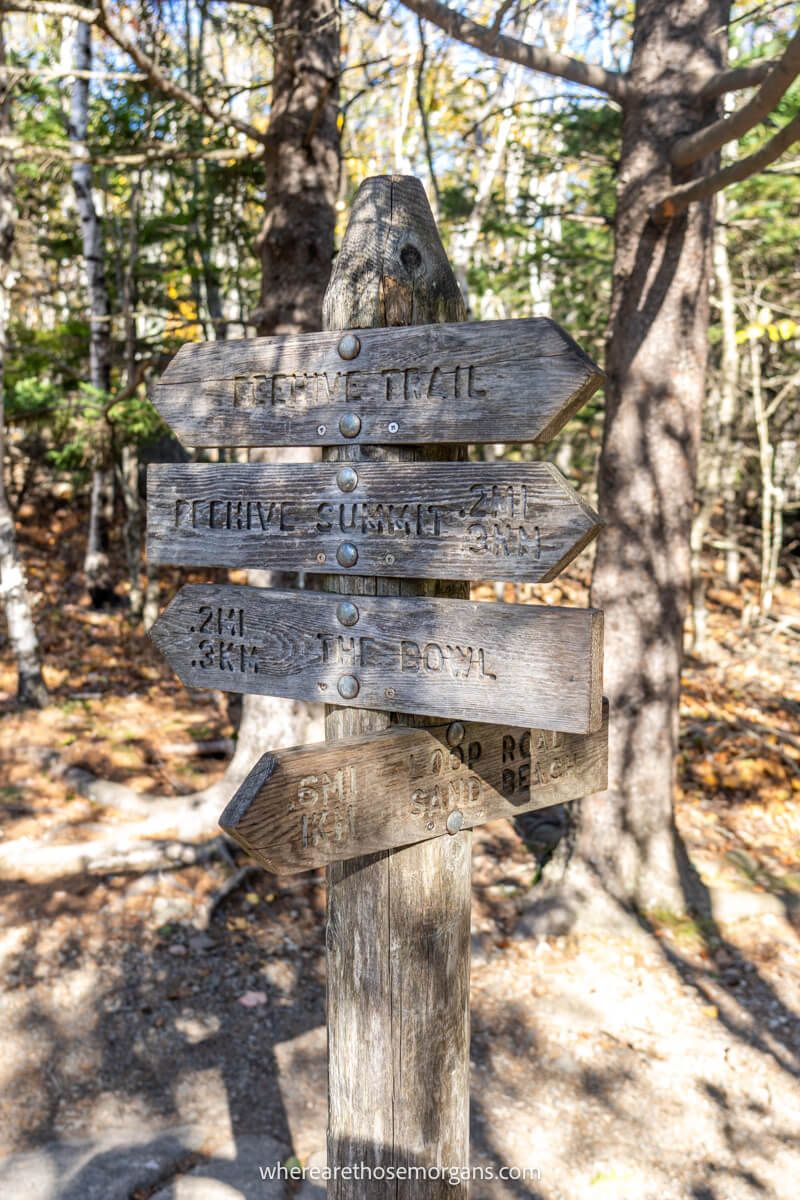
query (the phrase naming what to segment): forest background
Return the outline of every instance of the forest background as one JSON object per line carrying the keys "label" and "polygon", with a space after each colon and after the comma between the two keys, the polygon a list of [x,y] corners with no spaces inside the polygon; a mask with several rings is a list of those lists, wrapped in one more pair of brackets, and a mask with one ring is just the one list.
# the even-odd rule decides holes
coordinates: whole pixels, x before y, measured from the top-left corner
{"label": "forest background", "polygon": [[[233,872],[208,900],[215,912],[246,876],[213,830],[223,801],[263,749],[313,738],[320,716],[297,705],[203,696],[180,689],[144,634],[185,573],[154,570],[143,558],[145,464],[186,457],[148,401],[148,389],[182,343],[320,328],[322,295],[355,189],[370,174],[414,174],[423,181],[472,318],[552,316],[602,365],[626,306],[614,300],[615,260],[628,208],[619,206],[626,98],[619,81],[629,69],[635,21],[642,47],[656,4],[536,2],[465,6],[490,39],[447,26],[442,4],[315,0],[79,6],[47,0],[0,3],[0,365],[5,410],[0,518],[0,567],[8,633],[2,645],[6,828],[0,863],[5,878],[39,881],[194,866]],[[708,259],[699,256],[698,310],[709,291],[707,328],[708,372],[684,404],[702,418],[695,491],[678,498],[687,513],[685,544],[639,557],[653,638],[664,625],[666,651],[635,680],[652,724],[616,736],[659,747],[656,766],[615,767],[614,813],[598,818],[579,805],[519,822],[513,851],[522,867],[510,895],[531,936],[571,928],[597,887],[659,929],[703,914],[703,885],[730,878],[773,896],[793,915],[800,884],[796,839],[800,828],[800,600],[800,308],[797,248],[800,237],[798,34],[800,5],[743,1],[707,37],[740,76],[713,98],[719,120],[759,93],[772,63],[782,65],[783,84],[738,135],[708,148],[699,176],[757,154],[778,135],[782,148],[716,194],[690,207],[709,213]],[[595,504],[608,401],[601,390],[547,449],[499,444],[473,450],[474,457],[514,461],[547,456]],[[586,603],[592,560],[584,555],[561,583],[544,588],[479,585],[481,599]],[[520,45],[603,64],[599,75],[532,69]],[[671,471],[668,449],[655,468],[640,447],[640,484]],[[647,535],[670,541],[670,497],[662,498],[666,515]],[[692,62],[670,64],[680,90],[690,91]],[[678,374],[673,345],[663,342],[664,381]],[[678,727],[679,664],[669,656],[670,638],[685,652]],[[606,473],[606,517],[621,514]],[[537,888],[558,900],[535,909]],[[665,676],[664,695],[654,695],[655,669]],[[201,455],[245,461],[246,451]],[[697,20],[692,0],[676,7]]]}

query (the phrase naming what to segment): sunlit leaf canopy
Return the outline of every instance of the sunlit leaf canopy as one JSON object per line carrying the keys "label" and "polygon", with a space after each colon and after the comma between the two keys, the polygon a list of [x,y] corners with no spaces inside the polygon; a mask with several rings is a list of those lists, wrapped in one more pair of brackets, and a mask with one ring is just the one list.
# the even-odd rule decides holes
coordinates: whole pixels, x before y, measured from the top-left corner
{"label": "sunlit leaf canopy", "polygon": [[[354,190],[367,175],[389,171],[417,174],[426,186],[450,256],[475,318],[552,315],[601,360],[610,295],[616,164],[621,116],[618,104],[596,91],[499,61],[454,41],[395,2],[346,3],[342,5],[341,172],[338,207],[339,235]],[[112,17],[170,78],[225,116],[216,122],[153,87],[129,56],[99,30],[95,32],[88,149],[109,252],[113,336],[119,348],[133,336],[139,357],[169,355],[182,341],[251,334],[250,318],[258,298],[259,268],[253,244],[266,206],[260,142],[225,123],[233,117],[263,135],[270,117],[272,65],[270,12],[266,7],[209,0],[204,3],[112,7]],[[10,417],[41,422],[52,411],[89,437],[92,422],[81,390],[86,340],[79,240],[70,188],[70,149],[66,126],[72,21],[54,16],[10,13],[9,61],[21,72],[14,112],[19,205],[18,254],[21,264],[13,299],[13,352],[8,372]],[[797,313],[798,163],[790,158],[728,192],[730,244],[739,289],[767,307],[764,336],[780,355],[797,355],[797,333],[785,333]],[[502,5],[504,32],[624,72],[631,54],[631,4],[548,3]],[[730,61],[740,64],[779,52],[797,21],[797,4],[738,4],[731,28]],[[800,108],[800,89],[792,88],[773,117],[723,153],[725,157],[756,146]],[[156,423],[133,416],[140,399],[111,409],[112,421],[144,434]],[[491,25],[499,5],[472,2],[457,6],[474,19]],[[580,419],[596,446],[600,396]],[[742,317],[739,338],[752,337],[753,321]]]}

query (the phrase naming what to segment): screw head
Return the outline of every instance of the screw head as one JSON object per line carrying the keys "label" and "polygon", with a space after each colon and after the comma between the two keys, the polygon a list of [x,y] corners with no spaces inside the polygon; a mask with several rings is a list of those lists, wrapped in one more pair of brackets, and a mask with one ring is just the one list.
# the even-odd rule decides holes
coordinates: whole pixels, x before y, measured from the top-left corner
{"label": "screw head", "polygon": [[342,601],[337,606],[336,613],[337,619],[343,626],[351,627],[358,623],[360,615],[358,608],[352,601]]}
{"label": "screw head", "polygon": [[351,466],[344,466],[337,473],[336,479],[339,489],[348,493],[354,490],[358,483],[358,474],[355,468]]}
{"label": "screw head", "polygon": [[326,555],[323,551],[316,554],[316,561],[319,565],[325,563],[326,559]]}
{"label": "screw head", "polygon": [[446,734],[446,739],[449,745],[453,747],[459,744],[463,741],[465,734],[464,725],[460,722],[453,722],[448,727]]}
{"label": "screw head", "polygon": [[353,699],[358,695],[360,688],[359,680],[354,675],[344,675],[338,680],[337,689],[341,697],[345,699]]}
{"label": "screw head", "polygon": [[462,829],[464,821],[463,813],[459,809],[455,809],[449,814],[446,823],[447,832],[451,834],[456,834]]}
{"label": "screw head", "polygon": [[358,549],[352,542],[343,542],[337,549],[336,555],[337,561],[340,566],[348,568],[354,566],[358,560]]}
{"label": "screw head", "polygon": [[348,438],[352,438],[357,436],[361,429],[361,419],[356,413],[346,413],[339,419],[339,430],[342,436]]}
{"label": "screw head", "polygon": [[384,561],[388,566],[394,565],[395,561],[395,556],[389,552],[385,557]]}
{"label": "screw head", "polygon": [[359,338],[355,334],[347,333],[340,340],[337,347],[339,355],[342,359],[351,360],[357,357],[360,351],[361,345]]}
{"label": "screw head", "polygon": [[394,434],[398,432],[399,428],[399,424],[395,421],[391,421],[388,425],[388,432]]}
{"label": "screw head", "polygon": [[354,438],[358,436],[361,431],[361,419],[358,413],[345,413],[339,420],[339,433],[341,433],[343,438]]}
{"label": "screw head", "polygon": [[318,436],[324,436],[326,432],[326,425],[320,424],[317,428],[317,432]]}

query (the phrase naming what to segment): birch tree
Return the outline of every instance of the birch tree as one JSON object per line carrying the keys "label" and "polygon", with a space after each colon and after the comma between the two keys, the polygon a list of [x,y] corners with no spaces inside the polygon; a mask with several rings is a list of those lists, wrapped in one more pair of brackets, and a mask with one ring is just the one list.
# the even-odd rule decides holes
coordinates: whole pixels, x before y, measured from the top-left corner
{"label": "birch tree", "polygon": [[[5,487],[5,462],[4,377],[8,324],[14,275],[13,254],[16,214],[13,164],[9,154],[0,149],[0,587],[9,637],[17,667],[17,695],[20,703],[36,706],[44,705],[48,699],[41,669],[38,644],[27,586],[25,569],[20,556],[16,538],[14,520]],[[0,77],[0,144],[12,135],[12,115],[11,111],[13,83],[5,73]],[[6,66],[5,19],[0,15],[0,67]]]}
{"label": "birch tree", "polygon": [[79,20],[75,26],[73,63],[76,73],[72,81],[69,134],[72,157],[72,181],[80,225],[85,275],[90,309],[89,404],[97,413],[92,451],[92,477],[88,531],[84,568],[87,587],[94,607],[101,607],[114,597],[108,554],[108,531],[113,513],[113,472],[110,460],[109,432],[104,416],[104,409],[111,385],[111,337],[109,296],[105,268],[105,251],[102,228],[94,197],[91,165],[88,147],[89,85],[92,62],[92,25]]}

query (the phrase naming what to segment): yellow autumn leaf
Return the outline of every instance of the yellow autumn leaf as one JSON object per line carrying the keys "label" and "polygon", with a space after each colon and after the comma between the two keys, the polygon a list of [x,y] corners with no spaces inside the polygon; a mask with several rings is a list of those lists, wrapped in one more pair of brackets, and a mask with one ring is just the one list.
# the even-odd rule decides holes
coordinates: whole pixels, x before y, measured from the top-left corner
{"label": "yellow autumn leaf", "polygon": [[704,787],[713,788],[719,786],[719,777],[715,768],[708,760],[702,760],[699,762],[692,764],[692,773],[697,781],[701,783]]}
{"label": "yellow autumn leaf", "polygon": [[755,341],[767,334],[771,342],[776,343],[790,340],[800,335],[800,325],[791,318],[784,318],[777,322],[764,322],[758,321],[752,322],[743,328],[736,331],[735,338],[737,344],[741,345],[748,341]]}

